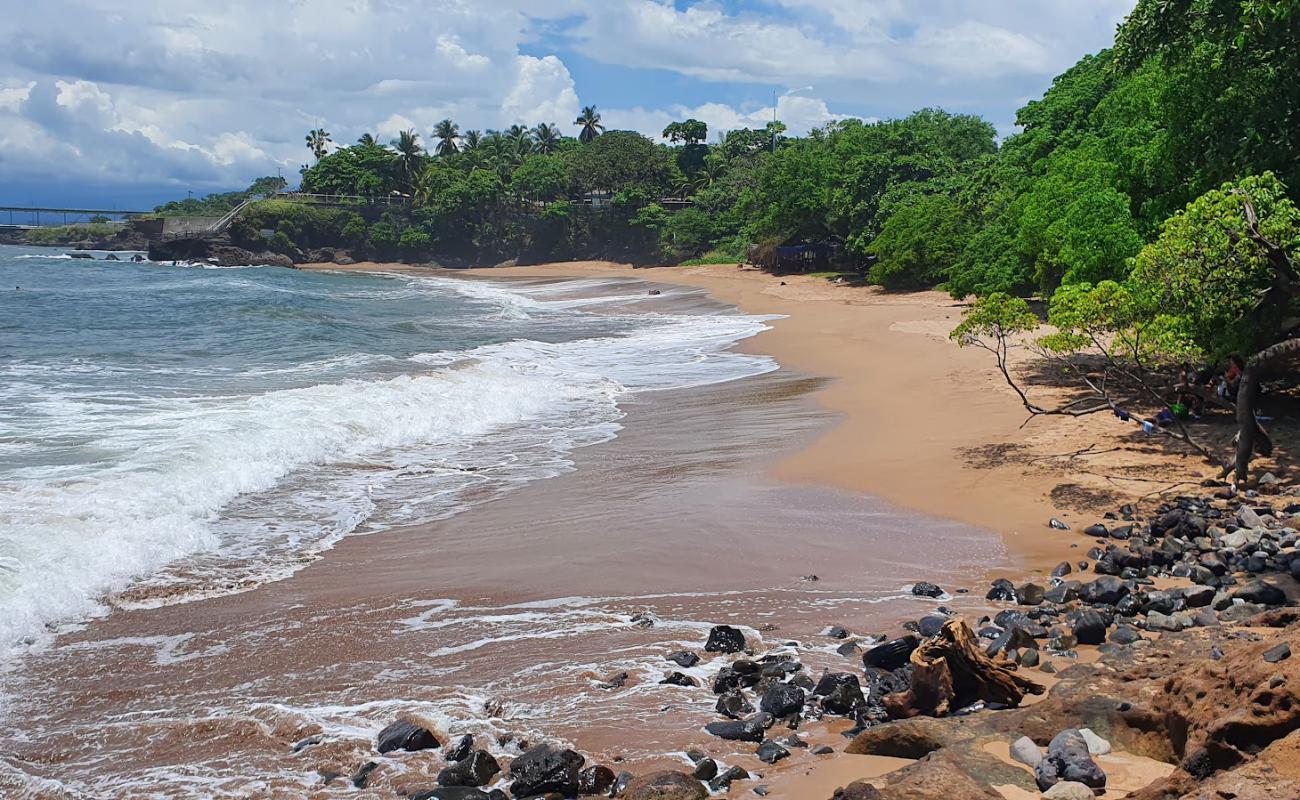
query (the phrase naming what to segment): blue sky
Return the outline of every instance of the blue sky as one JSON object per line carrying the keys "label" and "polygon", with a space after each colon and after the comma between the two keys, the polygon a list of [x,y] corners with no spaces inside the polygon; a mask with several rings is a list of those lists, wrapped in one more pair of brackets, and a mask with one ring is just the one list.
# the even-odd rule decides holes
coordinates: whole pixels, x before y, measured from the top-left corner
{"label": "blue sky", "polygon": [[130,2],[123,0],[46,0],[9,7],[0,36],[0,204],[99,204],[146,207],[171,198],[237,188],[278,169],[292,179],[309,157],[302,136],[321,124],[342,144],[370,131],[385,140],[408,126],[427,136],[435,121],[450,116],[465,130],[554,121],[568,132],[581,105],[596,104],[608,126],[657,134],[669,120],[703,118],[714,133],[770,120],[775,91],[780,116],[797,134],[840,117],[889,118],[931,105],[984,116],[1004,134],[1013,131],[1015,111],[1082,55],[1106,47],[1135,0],[751,0],[261,0]]}

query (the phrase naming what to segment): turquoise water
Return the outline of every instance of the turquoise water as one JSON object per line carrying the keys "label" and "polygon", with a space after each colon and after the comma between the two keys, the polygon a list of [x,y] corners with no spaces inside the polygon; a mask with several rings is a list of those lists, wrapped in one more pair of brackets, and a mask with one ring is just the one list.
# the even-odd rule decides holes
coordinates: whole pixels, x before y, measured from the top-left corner
{"label": "turquoise water", "polygon": [[622,399],[633,393],[726,381],[776,368],[769,359],[729,352],[730,345],[763,329],[764,320],[731,312],[671,313],[674,289],[651,299],[637,282],[512,283],[395,275],[314,273],[268,267],[222,268],[69,259],[56,249],[0,248],[0,649],[36,641],[55,626],[123,607],[155,606],[237,591],[289,576],[342,539],[444,517],[501,495],[515,485],[570,471],[572,449],[616,436]]}

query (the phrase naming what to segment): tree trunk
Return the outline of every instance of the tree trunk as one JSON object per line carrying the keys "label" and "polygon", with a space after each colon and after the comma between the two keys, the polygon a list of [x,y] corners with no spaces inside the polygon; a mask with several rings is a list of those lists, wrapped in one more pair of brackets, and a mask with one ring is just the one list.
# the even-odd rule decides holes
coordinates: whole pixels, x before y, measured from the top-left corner
{"label": "tree trunk", "polygon": [[909,691],[887,695],[883,700],[891,718],[905,718],[920,715],[941,716],[980,701],[996,703],[1009,707],[1016,707],[1026,694],[1043,694],[1044,687],[1013,672],[984,654],[978,646],[976,637],[964,620],[958,618],[947,621],[938,635],[921,644],[911,655],[910,660],[913,668],[912,685]]}
{"label": "tree trunk", "polygon": [[1244,487],[1248,479],[1249,465],[1254,453],[1257,428],[1255,412],[1259,388],[1259,367],[1252,362],[1244,370],[1240,380],[1236,402],[1236,417],[1238,428],[1238,437],[1235,461],[1235,481],[1238,486]]}

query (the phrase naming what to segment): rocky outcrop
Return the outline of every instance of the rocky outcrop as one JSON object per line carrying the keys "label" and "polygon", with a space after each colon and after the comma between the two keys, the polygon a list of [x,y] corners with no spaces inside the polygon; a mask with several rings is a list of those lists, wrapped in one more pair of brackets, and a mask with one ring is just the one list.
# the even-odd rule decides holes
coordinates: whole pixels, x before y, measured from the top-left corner
{"label": "rocky outcrop", "polygon": [[684,773],[675,771],[661,771],[635,778],[619,796],[628,800],[706,800],[708,793],[699,781]]}

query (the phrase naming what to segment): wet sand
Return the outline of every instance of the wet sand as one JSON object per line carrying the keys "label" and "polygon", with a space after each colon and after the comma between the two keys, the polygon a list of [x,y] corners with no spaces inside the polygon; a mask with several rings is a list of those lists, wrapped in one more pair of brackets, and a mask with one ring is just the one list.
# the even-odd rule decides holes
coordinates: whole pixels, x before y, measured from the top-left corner
{"label": "wet sand", "polygon": [[[443,760],[434,752],[375,758],[373,736],[400,714],[426,721],[445,737],[469,733],[504,757],[545,738],[568,741],[595,759],[635,771],[681,760],[677,753],[692,745],[761,773],[750,746],[721,742],[701,729],[716,718],[710,690],[661,685],[670,651],[701,648],[711,624],[741,625],[755,649],[795,652],[812,674],[859,665],[858,655],[839,655],[824,628],[844,624],[862,644],[941,603],[960,609],[973,602],[955,591],[989,568],[1013,569],[996,534],[921,514],[836,486],[778,480],[798,453],[840,429],[813,396],[825,396],[824,378],[787,370],[702,389],[641,394],[625,405],[627,426],[615,441],[576,451],[576,472],[532,484],[454,518],[414,528],[346,539],[319,561],[290,578],[249,592],[164,608],[122,610],[66,635],[6,678],[5,728],[0,735],[0,788],[35,797],[127,797],[150,791],[159,797],[379,797],[429,788]],[[324,786],[322,773],[350,775],[372,758],[381,763],[362,792],[343,779]],[[942,602],[911,597],[905,587],[924,578],[955,592]],[[711,656],[685,672],[706,685],[728,658]],[[809,734],[842,744],[833,726]],[[292,745],[317,734],[324,740],[294,753]]]}

